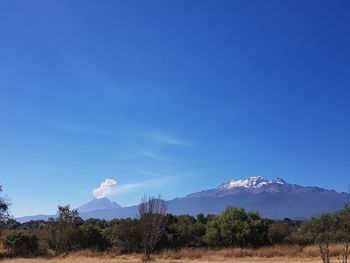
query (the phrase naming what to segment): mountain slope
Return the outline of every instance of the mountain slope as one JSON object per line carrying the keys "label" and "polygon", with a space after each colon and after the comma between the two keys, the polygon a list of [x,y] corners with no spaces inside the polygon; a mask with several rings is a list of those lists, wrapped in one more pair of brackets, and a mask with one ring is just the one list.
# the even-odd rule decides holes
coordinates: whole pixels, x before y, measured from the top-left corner
{"label": "mountain slope", "polygon": [[[294,219],[305,219],[325,213],[332,212],[342,209],[346,203],[350,203],[350,195],[346,193],[339,193],[333,190],[329,190],[316,187],[306,187],[288,183],[280,178],[271,180],[267,180],[261,177],[250,177],[243,180],[233,180],[226,183],[222,184],[215,188],[191,194],[181,198],[176,198],[167,202],[168,212],[174,214],[183,214],[196,215],[200,213],[207,214],[218,214],[225,210],[228,206],[239,207],[252,211],[257,211],[264,217],[275,219],[281,219],[287,217]],[[116,204],[110,201],[102,200],[92,201],[78,209],[81,217],[85,219],[92,218],[111,219],[116,218],[137,217],[138,206],[134,206],[121,208]],[[18,218],[17,220],[21,222],[37,219],[33,217]],[[101,204],[96,206],[96,202],[101,202]],[[104,207],[104,203],[109,204]],[[39,218],[43,219],[44,215]]]}
{"label": "mountain slope", "polygon": [[169,202],[171,209],[176,213],[180,212],[194,214],[200,212],[205,214],[212,213],[216,214],[221,212],[228,206],[241,207],[253,211],[258,211],[263,217],[274,218],[282,218],[287,217],[295,219],[305,219],[328,212],[333,212],[343,208],[346,203],[350,202],[350,195],[346,193],[342,193],[317,187],[305,187],[294,184],[290,184],[280,178],[272,180],[267,180],[261,177],[251,177],[244,180],[233,180],[223,184],[213,189],[191,194],[183,198],[175,199]]}
{"label": "mountain slope", "polygon": [[89,212],[93,211],[104,210],[117,209],[122,207],[116,203],[111,201],[107,198],[95,198],[89,202],[77,208],[80,214],[81,213]]}

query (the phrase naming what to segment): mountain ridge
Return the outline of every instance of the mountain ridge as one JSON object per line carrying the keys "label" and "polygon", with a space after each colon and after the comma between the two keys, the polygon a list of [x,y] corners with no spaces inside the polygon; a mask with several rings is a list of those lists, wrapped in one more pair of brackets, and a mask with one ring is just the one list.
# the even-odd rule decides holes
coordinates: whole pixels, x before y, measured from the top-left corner
{"label": "mountain ridge", "polygon": [[[214,188],[194,193],[167,201],[168,212],[177,215],[183,214],[196,215],[200,213],[207,214],[218,214],[225,210],[228,206],[241,207],[247,210],[259,212],[264,217],[275,219],[281,219],[287,217],[294,219],[306,219],[319,215],[323,213],[332,212],[343,208],[345,204],[350,202],[350,194],[322,188],[314,186],[303,186],[296,184],[291,184],[280,178],[269,180],[259,176],[236,180],[232,180],[222,184]],[[102,209],[98,208],[91,209],[89,203],[100,202],[95,199],[77,209],[83,219],[91,218],[110,219],[116,218],[137,217],[138,206],[121,207],[107,198],[101,202],[109,204]],[[17,218],[18,221],[23,222],[36,219],[36,216],[25,217]],[[39,216],[42,220],[43,215]]]}
{"label": "mountain ridge", "polygon": [[81,213],[89,212],[94,211],[103,210],[116,209],[121,208],[123,207],[105,197],[103,198],[95,198],[87,203],[77,208],[78,212]]}

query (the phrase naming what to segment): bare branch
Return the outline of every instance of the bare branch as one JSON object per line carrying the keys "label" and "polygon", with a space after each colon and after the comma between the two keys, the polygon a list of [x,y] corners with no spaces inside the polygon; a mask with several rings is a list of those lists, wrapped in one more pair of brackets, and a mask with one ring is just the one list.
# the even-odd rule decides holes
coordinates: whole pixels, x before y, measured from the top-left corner
{"label": "bare branch", "polygon": [[141,230],[143,250],[144,250],[144,260],[148,261],[151,257],[151,253],[153,252],[161,237],[164,231],[167,224],[166,215],[166,204],[160,195],[157,198],[153,197],[143,197],[139,206],[139,217]]}

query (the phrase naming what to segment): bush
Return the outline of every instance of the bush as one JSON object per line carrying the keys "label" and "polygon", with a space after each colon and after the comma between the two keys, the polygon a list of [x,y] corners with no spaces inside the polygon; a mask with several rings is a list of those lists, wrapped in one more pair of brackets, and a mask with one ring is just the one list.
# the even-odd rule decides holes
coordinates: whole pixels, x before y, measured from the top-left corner
{"label": "bush", "polygon": [[129,219],[123,219],[113,220],[114,224],[106,229],[105,228],[104,234],[113,246],[115,251],[119,253],[127,253],[140,252],[141,248],[141,237],[139,221],[135,219]]}
{"label": "bush", "polygon": [[57,219],[50,219],[46,226],[47,239],[48,247],[56,252],[61,253],[69,252],[75,250],[81,249],[84,247],[83,243],[84,235],[79,226],[83,225],[83,220],[79,216],[78,211],[75,209],[71,210],[69,205],[65,206],[58,206],[58,215],[59,215]]}
{"label": "bush", "polygon": [[289,243],[293,243],[293,241],[295,237],[291,235],[297,231],[297,227],[292,224],[292,221],[288,220],[284,220],[282,221],[277,221],[270,224],[268,232],[268,237],[271,244]]}
{"label": "bush", "polygon": [[107,249],[110,245],[108,241],[102,234],[99,229],[91,225],[84,225],[80,227],[80,229],[83,233],[82,244],[83,248],[97,250],[102,251]]}
{"label": "bush", "polygon": [[257,247],[269,244],[268,243],[267,235],[268,233],[268,224],[264,220],[260,218],[259,214],[251,212],[247,212],[243,209],[233,208],[227,208],[222,214],[211,219],[206,227],[206,233],[204,238],[209,246],[214,247]]}
{"label": "bush", "polygon": [[28,235],[24,234],[21,232],[15,232],[11,234],[5,239],[5,240],[4,244],[5,248],[10,250],[14,255],[36,255],[38,252],[38,238],[34,235]]}
{"label": "bush", "polygon": [[170,222],[166,230],[165,237],[162,238],[165,240],[161,240],[160,248],[171,248],[194,247],[199,247],[204,245],[203,238],[206,230],[205,225],[195,218],[191,216],[187,215],[173,216],[173,219],[168,214],[168,222]]}

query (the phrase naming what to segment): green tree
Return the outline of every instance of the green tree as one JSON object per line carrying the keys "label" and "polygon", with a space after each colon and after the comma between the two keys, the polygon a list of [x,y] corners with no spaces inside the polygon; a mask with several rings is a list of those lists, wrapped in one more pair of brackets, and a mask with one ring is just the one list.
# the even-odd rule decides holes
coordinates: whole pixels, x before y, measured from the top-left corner
{"label": "green tree", "polygon": [[83,242],[84,237],[83,233],[79,227],[83,224],[83,220],[79,216],[78,211],[75,209],[71,210],[69,205],[64,206],[58,206],[58,217],[55,219],[51,218],[47,225],[47,236],[49,248],[50,248],[60,253],[69,251],[83,247],[84,240]]}
{"label": "green tree", "polygon": [[342,243],[343,247],[340,260],[338,260],[342,263],[347,263],[350,255],[350,204],[346,205],[344,209],[338,212],[334,215],[335,224],[337,227],[335,234],[337,242]]}
{"label": "green tree", "polygon": [[228,245],[221,242],[221,228],[220,217],[218,216],[214,216],[216,217],[211,217],[206,226],[206,232],[204,238],[204,239],[208,246],[213,247],[219,247]]}
{"label": "green tree", "polygon": [[90,224],[84,224],[80,226],[80,230],[82,233],[81,245],[83,248],[97,250],[102,251],[107,249],[110,245],[107,239],[103,236],[101,232],[97,227]]}
{"label": "green tree", "polygon": [[113,220],[113,224],[109,227],[104,230],[104,234],[109,241],[113,246],[115,250],[120,253],[136,253],[141,251],[141,233],[139,221],[137,219],[133,219],[127,218],[129,219],[121,219]]}
{"label": "green tree", "polygon": [[8,200],[6,200],[2,195],[1,197],[2,191],[2,187],[0,184],[0,223],[1,223],[5,222],[8,218],[9,214],[8,215],[9,204]]}
{"label": "green tree", "polygon": [[267,244],[267,238],[268,224],[260,218],[259,214],[251,212],[247,212],[241,208],[228,208],[219,216],[215,217],[208,222],[205,237],[207,244],[211,246],[220,247],[236,246],[237,247],[255,247]]}
{"label": "green tree", "polygon": [[2,193],[2,187],[0,184],[0,237],[1,239],[2,230],[5,224],[5,223],[9,216],[8,209],[9,211],[9,205],[10,205],[8,201],[1,195]]}
{"label": "green tree", "polygon": [[325,214],[318,218],[314,218],[308,221],[303,224],[301,230],[304,234],[307,239],[312,242],[318,244],[319,250],[320,255],[324,263],[330,263],[331,260],[329,247],[330,243],[336,240],[336,232],[335,225],[336,227],[336,222],[333,215],[329,214]]}
{"label": "green tree", "polygon": [[268,238],[271,244],[284,243],[290,243],[291,241],[291,235],[297,231],[297,226],[295,226],[291,220],[284,220],[282,221],[278,221],[272,222],[269,226],[268,234]]}
{"label": "green tree", "polygon": [[173,222],[169,223],[167,230],[168,245],[172,247],[200,247],[203,243],[203,238],[206,229],[204,224],[200,222],[195,218],[191,216],[187,215],[181,215],[174,218]]}

